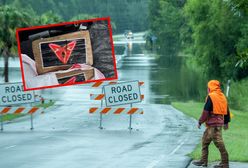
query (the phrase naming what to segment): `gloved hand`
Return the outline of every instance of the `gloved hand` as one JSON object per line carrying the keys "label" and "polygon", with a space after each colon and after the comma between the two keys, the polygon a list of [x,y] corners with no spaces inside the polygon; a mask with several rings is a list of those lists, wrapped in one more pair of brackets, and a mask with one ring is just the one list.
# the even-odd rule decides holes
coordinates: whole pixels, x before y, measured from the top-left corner
{"label": "gloved hand", "polygon": [[198,123],[198,129],[202,128],[201,127],[201,123]]}

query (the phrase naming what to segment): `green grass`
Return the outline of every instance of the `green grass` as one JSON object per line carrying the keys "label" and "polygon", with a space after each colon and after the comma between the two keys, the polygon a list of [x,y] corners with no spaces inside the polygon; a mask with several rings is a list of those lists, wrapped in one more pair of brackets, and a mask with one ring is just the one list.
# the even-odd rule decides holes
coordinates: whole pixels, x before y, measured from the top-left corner
{"label": "green grass", "polygon": [[[230,109],[232,110],[231,111],[234,115],[227,131],[223,131],[223,136],[226,147],[229,153],[229,157],[230,161],[233,161],[248,162],[248,111],[244,112]],[[189,102],[173,102],[172,104],[175,108],[196,119],[200,117],[203,107],[203,105],[205,104],[191,101]],[[220,160],[220,156],[219,152],[212,142],[209,149],[209,161],[215,161]],[[201,155],[201,142],[196,148],[190,155],[193,159],[200,159]]]}
{"label": "green grass", "polygon": [[3,121],[10,121],[16,118],[18,118],[26,115],[24,114],[6,114],[4,115],[3,116]]}
{"label": "green grass", "polygon": [[[6,114],[4,115],[3,116],[3,121],[11,121],[11,120],[25,116],[27,114]],[[35,107],[38,107],[47,108],[54,105],[55,103],[55,101],[52,101],[47,103],[35,105]]]}
{"label": "green grass", "polygon": [[248,78],[247,78],[237,82],[232,82],[231,85],[230,90],[229,105],[234,108],[238,110],[246,110],[247,112],[248,106],[248,89],[247,90],[248,82]]}

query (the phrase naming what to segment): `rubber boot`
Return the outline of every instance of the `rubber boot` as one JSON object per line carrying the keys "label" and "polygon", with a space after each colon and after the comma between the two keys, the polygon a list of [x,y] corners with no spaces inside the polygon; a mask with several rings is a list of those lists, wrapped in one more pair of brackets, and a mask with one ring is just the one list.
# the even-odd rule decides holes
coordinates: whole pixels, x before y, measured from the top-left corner
{"label": "rubber boot", "polygon": [[207,167],[207,163],[203,162],[205,161],[198,160],[200,161],[193,161],[192,164],[196,166],[198,166]]}
{"label": "rubber boot", "polygon": [[229,168],[229,164],[225,164],[221,163],[219,165],[215,165],[214,168]]}

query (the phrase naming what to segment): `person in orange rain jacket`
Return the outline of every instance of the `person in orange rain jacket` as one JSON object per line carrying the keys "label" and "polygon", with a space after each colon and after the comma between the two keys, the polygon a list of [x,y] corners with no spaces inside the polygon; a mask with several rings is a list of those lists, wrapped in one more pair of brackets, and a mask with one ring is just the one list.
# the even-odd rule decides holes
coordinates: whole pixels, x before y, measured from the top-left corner
{"label": "person in orange rain jacket", "polygon": [[225,130],[228,129],[228,124],[230,121],[230,113],[226,97],[225,96],[221,91],[220,82],[216,80],[212,80],[208,82],[208,94],[202,114],[199,120],[198,126],[199,130],[201,126],[204,122],[206,124],[206,128],[202,138],[202,153],[201,160],[192,162],[194,165],[199,166],[207,167],[208,161],[208,149],[211,142],[213,141],[215,146],[217,147],[220,152],[221,156],[221,161],[219,165],[215,165],[214,168],[229,168],[228,152],[227,152],[222,136],[222,128],[223,126]]}

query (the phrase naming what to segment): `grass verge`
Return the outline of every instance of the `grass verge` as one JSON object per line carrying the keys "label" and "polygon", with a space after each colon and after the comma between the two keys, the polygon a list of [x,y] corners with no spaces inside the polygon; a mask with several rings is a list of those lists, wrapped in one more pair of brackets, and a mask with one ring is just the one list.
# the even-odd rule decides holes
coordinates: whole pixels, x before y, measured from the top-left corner
{"label": "grass verge", "polygon": [[[3,116],[3,121],[11,121],[11,120],[25,116],[27,114],[6,114],[4,115]],[[54,105],[55,103],[55,101],[50,101],[47,103],[41,104],[41,103],[37,105],[34,106],[37,107],[47,108]]]}
{"label": "grass verge", "polygon": [[6,114],[4,115],[3,116],[3,121],[10,121],[16,118],[18,118],[26,115],[24,114]]}
{"label": "grass verge", "polygon": [[[223,136],[226,147],[229,153],[229,160],[231,161],[248,162],[248,111],[244,112],[230,109],[232,110],[231,111],[234,115],[231,122],[228,130],[227,131],[223,131]],[[187,115],[196,119],[200,117],[203,107],[203,105],[205,104],[191,101],[189,102],[174,102],[173,101],[172,106],[181,111]],[[209,160],[210,162],[220,160],[220,155],[218,149],[211,143],[209,150]],[[200,159],[201,155],[201,144],[198,144],[196,148],[190,155],[193,159]]]}

